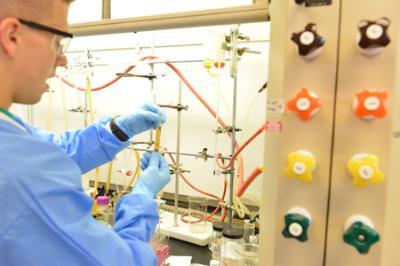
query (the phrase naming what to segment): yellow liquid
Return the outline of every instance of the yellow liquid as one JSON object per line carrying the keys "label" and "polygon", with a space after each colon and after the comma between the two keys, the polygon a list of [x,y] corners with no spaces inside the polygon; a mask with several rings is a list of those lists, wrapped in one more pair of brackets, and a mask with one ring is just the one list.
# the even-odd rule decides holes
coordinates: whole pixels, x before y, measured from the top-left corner
{"label": "yellow liquid", "polygon": [[161,127],[157,127],[155,135],[155,138],[154,151],[159,151],[160,145],[161,131]]}

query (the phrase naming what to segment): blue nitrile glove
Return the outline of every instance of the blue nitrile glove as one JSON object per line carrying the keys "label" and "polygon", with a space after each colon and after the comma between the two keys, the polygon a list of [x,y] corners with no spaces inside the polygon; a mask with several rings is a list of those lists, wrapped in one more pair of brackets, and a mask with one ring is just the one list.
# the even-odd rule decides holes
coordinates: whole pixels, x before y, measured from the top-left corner
{"label": "blue nitrile glove", "polygon": [[141,107],[136,110],[131,114],[123,116],[117,117],[115,121],[116,125],[130,138],[134,137],[133,136],[148,130],[151,129],[156,129],[160,122],[165,124],[166,120],[166,116],[165,111],[153,104],[147,103]]}
{"label": "blue nitrile glove", "polygon": [[145,153],[141,159],[141,165],[142,173],[139,178],[132,190],[133,193],[144,193],[153,197],[171,180],[168,164],[161,154],[157,152],[150,153]]}

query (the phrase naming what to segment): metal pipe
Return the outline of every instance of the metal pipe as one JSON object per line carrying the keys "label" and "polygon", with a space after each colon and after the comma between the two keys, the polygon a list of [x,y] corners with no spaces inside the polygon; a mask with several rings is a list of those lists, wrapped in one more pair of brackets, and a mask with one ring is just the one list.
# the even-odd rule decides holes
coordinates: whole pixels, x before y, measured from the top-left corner
{"label": "metal pipe", "polygon": [[[231,51],[231,76],[234,82],[233,87],[233,101],[232,120],[232,124],[231,147],[231,152],[232,156],[235,152],[236,142],[236,115],[237,93],[237,64],[238,60],[237,47],[237,41],[239,34],[239,30],[238,26],[234,26],[231,30],[230,38],[231,48],[230,53]],[[230,169],[230,179],[228,209],[228,223],[231,227],[233,216],[232,207],[233,203],[233,199],[234,181],[235,173],[234,162]]]}
{"label": "metal pipe", "polygon": [[[181,110],[176,110],[178,111],[177,126],[177,138],[176,159],[176,167],[177,167],[175,175],[176,175],[175,180],[175,186],[174,205],[174,222],[173,226],[177,227],[178,225],[178,201],[179,189],[179,185],[180,165],[180,148],[181,128]],[[179,80],[178,95],[178,105],[181,105],[182,99],[182,82],[183,81]]]}
{"label": "metal pipe", "polygon": [[[127,47],[113,48],[109,48],[91,49],[91,52],[110,52],[117,51],[115,52],[125,51],[129,51],[137,49],[142,50],[150,49],[153,47],[149,46],[140,46],[136,47]],[[154,46],[154,48],[170,48],[191,47],[200,47],[204,45],[203,43],[192,43],[190,44],[180,44],[166,45],[162,45]],[[267,43],[270,41],[266,39],[260,39],[258,40],[242,41],[238,41],[238,44],[250,44],[263,43]],[[85,50],[73,50],[71,51],[67,51],[66,54],[83,53],[87,51]],[[169,61],[172,63],[175,61]]]}
{"label": "metal pipe", "polygon": [[[152,61],[148,63],[150,64],[154,64],[177,63],[194,63],[203,62],[203,59],[194,59],[190,60],[162,60]],[[98,63],[94,63],[90,65],[92,66],[90,67],[95,67],[110,66],[110,64]],[[82,65],[76,64],[69,64],[69,67],[79,67]],[[225,59],[225,61],[230,61],[230,59]],[[128,73],[127,76],[129,76]]]}
{"label": "metal pipe", "polygon": [[72,24],[70,28],[71,32],[76,36],[82,36],[106,34],[127,32],[144,31],[178,28],[231,24],[238,23],[244,23],[268,21],[268,17],[267,2],[245,6],[188,12],[183,12],[166,14],[151,16],[147,16],[123,19],[112,19],[101,21],[85,23]]}
{"label": "metal pipe", "polygon": [[[189,153],[179,152],[181,156],[186,156],[193,157],[202,158],[202,154],[196,153],[198,154],[193,153]],[[151,152],[153,151],[152,149],[138,148],[135,147],[131,149],[133,149],[139,151],[147,152]],[[159,152],[170,154],[177,154],[177,152],[169,151],[162,151],[162,150]],[[230,160],[231,158],[232,157],[224,156],[219,157],[219,158],[227,160]],[[215,156],[207,154],[206,153],[207,158],[215,158]],[[149,142],[143,142],[145,143],[140,143],[142,144],[146,144]]]}

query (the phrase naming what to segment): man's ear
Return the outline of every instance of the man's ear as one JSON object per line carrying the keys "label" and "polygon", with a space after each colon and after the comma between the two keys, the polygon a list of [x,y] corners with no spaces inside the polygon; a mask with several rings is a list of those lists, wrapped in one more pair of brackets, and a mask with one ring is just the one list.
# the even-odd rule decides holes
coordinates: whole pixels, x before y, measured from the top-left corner
{"label": "man's ear", "polygon": [[19,39],[19,36],[18,36],[21,25],[19,21],[16,18],[12,17],[8,17],[0,21],[0,45],[6,55],[10,57],[14,57],[16,53]]}

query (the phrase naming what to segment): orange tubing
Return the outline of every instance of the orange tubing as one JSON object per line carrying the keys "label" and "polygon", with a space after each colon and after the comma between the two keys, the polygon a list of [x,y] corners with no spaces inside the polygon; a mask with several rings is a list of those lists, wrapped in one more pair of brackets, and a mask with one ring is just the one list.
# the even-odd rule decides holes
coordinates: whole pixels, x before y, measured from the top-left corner
{"label": "orange tubing", "polygon": [[[197,188],[188,181],[185,176],[181,173],[179,175],[184,181],[187,185],[196,191],[200,193],[208,196],[218,200],[218,202],[223,202],[226,194],[226,190],[227,186],[226,182],[224,180],[224,185],[223,194],[221,198],[220,198],[217,196],[201,190]],[[207,220],[211,221],[211,218],[217,213],[220,208],[219,204],[209,216],[207,216]],[[170,158],[174,166],[175,165],[176,167],[176,162],[172,155],[169,152],[168,155]],[[222,222],[224,220],[226,215],[226,211],[224,207],[223,212],[223,214],[221,218]],[[181,219],[183,222],[187,222],[187,221],[181,218]],[[187,216],[187,213],[186,215],[182,215],[182,217]]]}
{"label": "orange tubing", "polygon": [[236,150],[236,151],[230,160],[228,164],[224,165],[220,162],[221,156],[221,154],[218,154],[218,156],[216,158],[217,165],[222,169],[226,169],[232,166],[237,156],[242,152],[245,147],[249,144],[259,135],[264,131],[266,127],[266,123],[264,123],[246,142]]}
{"label": "orange tubing", "polygon": [[239,187],[236,193],[237,198],[238,197],[241,197],[245,191],[255,179],[258,175],[260,175],[263,171],[262,167],[257,167],[257,168],[253,170],[253,171],[248,177],[244,183],[239,184]]}
{"label": "orange tubing", "polygon": [[[212,108],[201,96],[184,76],[174,65],[170,63],[166,63],[169,68],[171,68],[186,85],[189,89],[196,97],[205,107],[210,113],[213,117],[217,119],[218,123],[224,128],[227,127],[225,123],[216,113]],[[225,169],[232,166],[234,161],[241,151],[257,136],[266,128],[264,124],[246,143],[239,147],[237,142],[234,144],[237,150],[232,157],[230,161],[227,165],[223,165],[220,161],[220,158],[216,157],[217,164],[220,168]],[[242,193],[245,192],[244,191],[252,181],[248,183],[249,181],[243,182],[243,176],[244,170],[243,163],[243,159],[241,156],[239,159],[238,173],[239,177],[239,184],[248,184]],[[113,84],[122,78],[119,76],[100,86],[91,89],[92,91],[96,91],[101,90]],[[69,86],[78,90],[84,91],[87,89],[80,87],[76,86],[67,80],[61,77],[62,81]],[[157,59],[160,57],[154,56],[145,56],[139,59],[140,61]],[[136,67],[135,65],[130,66],[122,72],[126,74],[129,73],[132,69]],[[201,193],[199,189],[198,191],[193,185],[189,185],[194,189]],[[231,137],[231,133],[227,131],[227,136]],[[252,178],[254,172],[247,178]],[[187,182],[187,181],[181,173],[181,177]],[[242,187],[239,187],[238,191],[242,191]],[[227,210],[224,208],[225,212]]]}
{"label": "orange tubing", "polygon": [[[102,85],[91,89],[91,91],[96,91],[104,89],[109,86],[113,84],[119,80],[120,78],[121,80],[121,76],[118,76],[116,77],[110,81]],[[86,88],[80,87],[77,86],[62,77],[61,76],[61,80],[67,85],[72,88],[74,88],[80,91],[86,91]],[[140,61],[156,59],[159,57],[151,56],[145,56],[139,59]],[[132,69],[136,67],[137,66],[133,65],[126,68],[123,72],[125,74],[129,73]]]}
{"label": "orange tubing", "polygon": [[[217,119],[218,123],[225,129],[226,125],[224,121],[220,118],[212,108],[201,96],[185,77],[174,65],[170,63],[166,63],[168,67],[170,67],[179,77],[185,84],[188,88],[196,97],[205,107],[213,117]],[[243,174],[244,170],[243,165],[243,160],[244,159],[240,158],[239,165],[239,177],[243,179]],[[233,135],[229,132],[226,133],[230,137]],[[238,148],[238,144],[236,141],[235,144],[236,149]]]}

